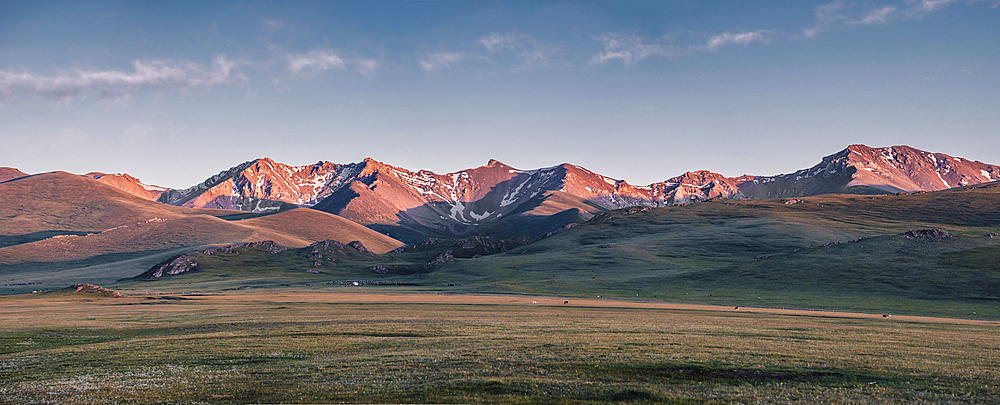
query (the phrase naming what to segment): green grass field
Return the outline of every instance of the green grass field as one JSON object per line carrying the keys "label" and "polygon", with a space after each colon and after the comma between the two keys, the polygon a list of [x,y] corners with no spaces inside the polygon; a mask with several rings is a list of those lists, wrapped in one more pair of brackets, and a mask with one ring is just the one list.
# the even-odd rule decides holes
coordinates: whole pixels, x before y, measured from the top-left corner
{"label": "green grass field", "polygon": [[550,297],[348,293],[240,293],[200,296],[135,296],[116,299],[69,293],[0,297],[0,403],[55,403],[78,404],[135,403],[871,403],[995,403],[1000,400],[1000,360],[996,322],[843,316],[833,314],[741,312],[729,309],[699,310],[662,304],[603,300],[585,301]]}
{"label": "green grass field", "polygon": [[[338,259],[315,265],[308,249],[271,254],[257,251],[232,255],[222,254],[200,257],[198,271],[154,280],[125,280],[113,286],[124,291],[230,291],[240,289],[324,290],[357,282],[363,285],[383,284],[376,291],[527,294],[638,299],[723,305],[851,311],[1000,320],[1000,239],[986,236],[1000,230],[1000,184],[990,184],[920,195],[888,196],[829,195],[805,198],[798,204],[784,204],[783,200],[749,201],[720,200],[673,207],[644,209],[632,208],[602,213],[587,222],[526,245],[512,244],[502,253],[461,250],[453,239],[412,245],[401,252],[372,256],[327,252]],[[909,229],[938,228],[952,233],[949,238],[907,238],[901,234]],[[428,267],[424,265],[445,251],[451,251],[456,259]],[[372,269],[379,265],[385,266],[381,273]]]}

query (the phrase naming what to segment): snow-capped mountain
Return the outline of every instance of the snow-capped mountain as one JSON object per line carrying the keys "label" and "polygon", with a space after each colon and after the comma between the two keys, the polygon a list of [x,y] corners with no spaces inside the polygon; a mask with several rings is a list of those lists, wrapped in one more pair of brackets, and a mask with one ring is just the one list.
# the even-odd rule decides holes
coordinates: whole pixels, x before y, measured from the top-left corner
{"label": "snow-capped mountain", "polygon": [[[369,158],[359,163],[337,164],[325,161],[305,166],[290,166],[265,158],[253,160],[224,171],[191,188],[165,191],[159,197],[160,202],[188,207],[237,209],[260,212],[295,206],[306,206],[342,216],[405,241],[431,236],[447,237],[469,233],[479,229],[509,229],[532,227],[536,233],[588,218],[601,211],[632,206],[666,206],[717,198],[766,198],[797,197],[828,193],[888,193],[938,190],[958,186],[1000,180],[1000,167],[902,146],[872,148],[862,145],[852,145],[842,151],[826,157],[814,167],[783,175],[728,177],[708,171],[694,171],[646,186],[635,186],[568,163],[534,170],[521,170],[493,160],[480,167],[444,174],[399,168]],[[560,220],[539,220],[560,213]]]}
{"label": "snow-capped mountain", "polygon": [[291,206],[312,206],[333,192],[343,183],[344,179],[352,176],[358,165],[354,164],[341,165],[322,161],[312,165],[300,166],[291,166],[275,162],[267,157],[249,161],[220,173],[195,186],[182,190],[171,190],[162,194],[158,201],[173,205],[200,208],[220,208],[259,212],[273,210]]}
{"label": "snow-capped mountain", "polygon": [[875,194],[906,192],[933,191],[956,187],[1000,180],[1000,167],[938,153],[932,153],[906,146],[897,146],[874,148],[863,145],[852,145],[838,153],[827,156],[815,166],[788,174],[773,176],[759,176],[740,183],[739,188],[742,194],[750,198],[768,198],[795,197],[831,193],[852,193]]}

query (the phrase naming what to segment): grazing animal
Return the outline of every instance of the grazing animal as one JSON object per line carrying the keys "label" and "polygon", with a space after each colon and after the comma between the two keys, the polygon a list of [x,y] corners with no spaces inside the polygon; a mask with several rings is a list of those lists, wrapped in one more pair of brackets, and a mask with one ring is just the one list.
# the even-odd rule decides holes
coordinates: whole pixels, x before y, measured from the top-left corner
{"label": "grazing animal", "polygon": [[565,301],[564,304],[568,304],[568,301]]}
{"label": "grazing animal", "polygon": [[533,304],[537,304],[537,301],[532,301]]}
{"label": "grazing animal", "polygon": [[887,314],[885,314],[881,315],[885,318],[887,318],[891,317],[891,315]]}
{"label": "grazing animal", "polygon": [[739,306],[737,306],[733,309],[736,310],[740,309],[739,308]]}

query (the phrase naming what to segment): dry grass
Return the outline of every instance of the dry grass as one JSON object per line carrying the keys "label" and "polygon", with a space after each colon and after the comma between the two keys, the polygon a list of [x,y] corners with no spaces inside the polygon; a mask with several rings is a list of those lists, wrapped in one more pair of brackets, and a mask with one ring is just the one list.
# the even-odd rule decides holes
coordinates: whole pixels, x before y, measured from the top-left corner
{"label": "dry grass", "polygon": [[809,312],[783,313],[620,301],[563,299],[550,297],[387,294],[260,293],[175,297],[156,296],[115,299],[80,298],[71,294],[0,298],[0,403],[76,403],[421,402],[508,403],[757,403],[988,403],[1000,400],[1000,363],[996,323],[913,318],[906,319]]}

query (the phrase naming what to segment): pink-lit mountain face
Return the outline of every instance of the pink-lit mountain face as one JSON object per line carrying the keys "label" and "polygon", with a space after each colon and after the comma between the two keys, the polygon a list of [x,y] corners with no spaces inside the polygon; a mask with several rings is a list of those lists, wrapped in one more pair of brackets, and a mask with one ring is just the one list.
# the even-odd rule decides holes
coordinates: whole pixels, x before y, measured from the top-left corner
{"label": "pink-lit mountain face", "polygon": [[862,145],[851,145],[847,149],[826,157],[818,165],[794,173],[768,177],[760,176],[741,182],[739,186],[741,193],[748,198],[772,198],[804,196],[833,193],[872,194],[931,191],[1000,180],[1000,167],[938,153],[925,152],[908,146],[873,148]]}
{"label": "pink-lit mountain face", "polygon": [[[521,170],[493,160],[480,167],[444,174],[403,169],[370,159],[357,163],[339,164],[322,161],[312,165],[290,166],[263,157],[228,169],[195,186],[181,190],[146,185],[126,174],[109,175],[92,172],[89,176],[134,195],[172,205],[197,208],[220,208],[262,212],[298,206],[310,207],[342,216],[402,240],[410,241],[430,236],[447,237],[471,233],[486,233],[504,236],[536,236],[573,222],[581,222],[602,211],[633,206],[666,206],[719,198],[781,198],[833,193],[886,193],[928,191],[1000,180],[1000,167],[902,146],[875,148],[853,144],[841,152],[825,157],[815,166],[785,175],[728,177],[708,171],[689,172],[648,186],[635,186],[568,163],[536,170]],[[0,176],[15,178],[25,175],[15,169],[0,169]]]}
{"label": "pink-lit mountain face", "polygon": [[106,184],[119,189],[133,195],[138,196],[147,200],[156,201],[162,194],[170,189],[153,185],[148,185],[144,184],[138,179],[126,173],[108,174],[97,172],[92,172],[85,175]]}
{"label": "pink-lit mountain face", "polygon": [[321,162],[305,166],[291,166],[275,162],[267,157],[247,162],[220,173],[195,186],[182,190],[170,190],[159,197],[158,201],[173,205],[198,208],[219,208],[258,212],[274,210],[295,206],[312,206],[330,194],[343,184],[345,177],[350,177],[357,164],[340,165],[328,162]]}

